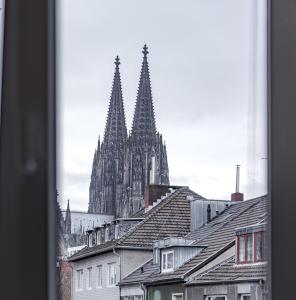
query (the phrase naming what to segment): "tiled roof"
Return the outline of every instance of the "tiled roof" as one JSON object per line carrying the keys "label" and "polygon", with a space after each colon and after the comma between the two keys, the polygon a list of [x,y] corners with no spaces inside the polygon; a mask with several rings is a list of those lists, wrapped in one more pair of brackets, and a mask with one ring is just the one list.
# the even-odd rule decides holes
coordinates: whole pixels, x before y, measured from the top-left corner
{"label": "tiled roof", "polygon": [[115,247],[135,247],[144,249],[148,248],[152,250],[152,243],[157,240],[167,237],[173,237],[184,236],[190,232],[190,202],[186,197],[190,195],[197,199],[203,199],[203,197],[192,191],[187,187],[183,187],[176,190],[161,200],[161,202],[149,210],[146,214],[141,216],[146,218],[137,224],[123,236],[119,239],[115,240],[99,245],[92,247],[87,247],[72,256],[69,260],[72,261],[76,260],[99,253],[107,251]]}
{"label": "tiled roof", "polygon": [[235,241],[235,229],[237,228],[256,224],[262,220],[265,215],[267,207],[267,196],[263,196],[255,199],[247,200],[232,206],[226,210],[217,217],[207,224],[198,229],[194,232],[188,234],[186,238],[197,240],[194,245],[206,246],[204,250],[201,253],[185,263],[179,268],[171,273],[161,273],[150,277],[145,281],[148,283],[155,283],[159,281],[179,280],[183,280],[184,277],[192,273],[202,266],[213,257],[215,257],[220,251],[229,246]]}
{"label": "tiled roof", "polygon": [[222,263],[200,274],[187,282],[188,285],[195,284],[211,284],[215,283],[244,281],[261,280],[265,280],[267,275],[267,264],[265,263],[254,264],[242,265],[236,265],[234,255],[232,257],[226,260]]}
{"label": "tiled roof", "polygon": [[159,272],[159,265],[157,264],[153,264],[153,259],[151,259],[143,265],[121,280],[119,283],[120,286],[125,285],[133,284],[134,283],[138,284],[142,282],[149,276],[155,273]]}

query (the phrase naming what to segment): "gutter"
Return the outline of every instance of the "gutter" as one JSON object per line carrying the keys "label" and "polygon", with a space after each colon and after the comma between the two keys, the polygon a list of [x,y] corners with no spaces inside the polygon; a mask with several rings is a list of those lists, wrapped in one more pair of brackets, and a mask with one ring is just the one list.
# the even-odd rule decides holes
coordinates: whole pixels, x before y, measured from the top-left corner
{"label": "gutter", "polygon": [[100,249],[99,249],[96,251],[89,252],[75,257],[69,258],[68,261],[72,262],[76,261],[89,257],[94,256],[97,254],[113,251],[113,249],[118,249],[137,250],[148,250],[152,251],[152,246],[146,247],[127,246],[122,246],[115,245]]}
{"label": "gutter", "polygon": [[218,281],[214,281],[196,282],[189,283],[191,282],[189,282],[184,285],[188,286],[191,286],[196,285],[200,286],[207,285],[217,285],[233,283],[253,282],[259,282],[259,283],[263,282],[263,284],[266,280],[266,278],[259,277],[257,278],[242,279],[238,280],[225,280],[217,282]]}

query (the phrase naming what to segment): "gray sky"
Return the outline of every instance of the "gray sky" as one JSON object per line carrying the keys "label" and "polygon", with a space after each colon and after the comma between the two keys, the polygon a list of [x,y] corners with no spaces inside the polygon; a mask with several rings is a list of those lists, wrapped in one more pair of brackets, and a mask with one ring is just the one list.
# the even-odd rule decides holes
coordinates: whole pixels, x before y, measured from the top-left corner
{"label": "gray sky", "polygon": [[58,43],[58,100],[59,136],[58,187],[63,208],[68,198],[72,209],[87,210],[88,192],[93,155],[99,135],[103,136],[114,71],[114,58],[118,54],[121,60],[120,66],[127,125],[130,130],[136,96],[142,58],[142,48],[145,42],[149,48],[149,62],[157,128],[162,133],[167,145],[171,184],[185,185],[207,198],[228,199],[235,188],[235,164],[241,164],[241,191],[245,193],[245,199],[266,194],[266,160],[265,125],[266,121],[265,110],[266,101],[265,74],[265,9],[263,0],[148,0],[103,1],[99,0],[63,0],[59,2]]}

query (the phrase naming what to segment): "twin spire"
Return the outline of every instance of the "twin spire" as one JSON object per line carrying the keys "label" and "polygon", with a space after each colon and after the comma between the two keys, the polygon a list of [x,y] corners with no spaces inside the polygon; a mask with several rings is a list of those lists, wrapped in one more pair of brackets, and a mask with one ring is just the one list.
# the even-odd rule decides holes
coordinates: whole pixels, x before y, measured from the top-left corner
{"label": "twin spire", "polygon": [[[143,59],[138,90],[132,126],[131,137],[135,140],[154,141],[156,134],[156,129],[150,81],[149,69],[147,57],[148,53],[148,48],[145,43],[143,50]],[[114,64],[115,64],[115,70],[111,95],[109,106],[108,113],[103,142],[106,145],[120,145],[126,142],[127,136],[127,132],[124,109],[122,92],[120,74],[119,68],[120,60],[118,56],[116,56]]]}
{"label": "twin spire", "polygon": [[120,61],[118,56],[117,56],[114,63],[116,67],[115,68],[112,91],[109,106],[107,119],[104,136],[104,142],[106,146],[119,145],[124,143],[127,137],[127,131],[126,126],[124,109],[122,93],[120,73],[119,70]]}

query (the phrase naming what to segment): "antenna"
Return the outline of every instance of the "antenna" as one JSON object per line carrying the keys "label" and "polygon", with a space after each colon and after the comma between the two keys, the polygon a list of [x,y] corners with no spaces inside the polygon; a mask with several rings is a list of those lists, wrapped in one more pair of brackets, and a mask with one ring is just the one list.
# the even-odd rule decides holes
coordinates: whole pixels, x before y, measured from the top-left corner
{"label": "antenna", "polygon": [[243,193],[240,193],[239,190],[240,171],[240,169],[241,165],[236,165],[236,183],[235,192],[231,194],[231,201],[242,201],[244,200],[244,196]]}
{"label": "antenna", "polygon": [[239,182],[240,176],[239,178],[240,174],[240,166],[242,165],[236,165],[236,184],[235,193],[239,193]]}

